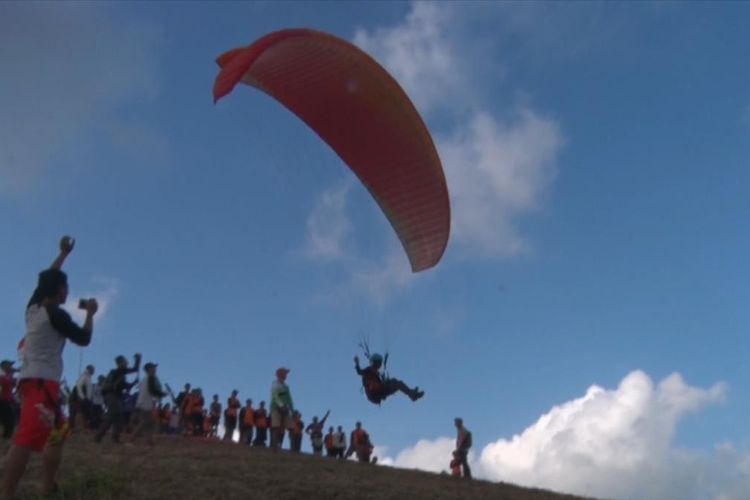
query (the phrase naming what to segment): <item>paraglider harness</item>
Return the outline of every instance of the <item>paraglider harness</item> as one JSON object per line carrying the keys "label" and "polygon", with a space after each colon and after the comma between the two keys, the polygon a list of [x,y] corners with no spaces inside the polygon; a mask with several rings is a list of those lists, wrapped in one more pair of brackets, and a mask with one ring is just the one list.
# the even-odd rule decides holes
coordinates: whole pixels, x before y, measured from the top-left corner
{"label": "paraglider harness", "polygon": [[384,392],[385,384],[388,379],[387,369],[388,353],[383,356],[382,369],[383,371],[382,376],[377,369],[372,367],[372,363],[371,359],[373,355],[370,351],[368,343],[364,341],[358,345],[362,349],[364,355],[368,362],[368,367],[363,370],[367,373],[362,376],[362,385],[366,396],[372,403],[380,405],[385,398]]}

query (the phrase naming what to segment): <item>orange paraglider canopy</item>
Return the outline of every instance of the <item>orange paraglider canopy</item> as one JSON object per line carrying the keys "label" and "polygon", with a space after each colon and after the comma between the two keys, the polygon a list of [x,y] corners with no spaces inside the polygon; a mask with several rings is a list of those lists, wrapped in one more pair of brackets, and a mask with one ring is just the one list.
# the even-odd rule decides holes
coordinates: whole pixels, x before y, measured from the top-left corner
{"label": "orange paraglider canopy", "polygon": [[402,242],[414,272],[430,268],[438,263],[446,248],[450,230],[450,210],[447,187],[440,160],[429,132],[410,99],[391,75],[370,56],[349,42],[325,33],[306,29],[289,29],[268,34],[247,47],[227,51],[216,60],[221,70],[215,81],[213,92],[215,102],[229,93],[240,81],[264,91],[293,112],[321,137],[356,174],[380,206]]}

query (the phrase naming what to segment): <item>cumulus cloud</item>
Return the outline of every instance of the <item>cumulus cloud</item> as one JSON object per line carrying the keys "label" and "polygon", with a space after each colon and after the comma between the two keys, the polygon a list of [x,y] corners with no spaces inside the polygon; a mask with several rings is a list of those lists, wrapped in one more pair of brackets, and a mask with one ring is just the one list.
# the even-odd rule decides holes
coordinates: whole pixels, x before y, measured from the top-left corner
{"label": "cumulus cloud", "polygon": [[28,3],[8,2],[0,4],[0,64],[4,75],[0,82],[0,107],[3,115],[0,128],[0,195],[21,194],[37,184],[51,168],[58,168],[67,156],[74,154],[79,159],[84,149],[92,147],[96,134],[108,135],[113,141],[120,140],[123,131],[136,142],[120,145],[128,150],[139,151],[144,148],[149,152],[162,146],[153,134],[141,134],[141,140],[132,131],[141,130],[141,125],[125,121],[116,113],[135,99],[153,98],[158,90],[156,51],[157,32],[148,25],[129,22],[126,18],[114,15],[109,6],[81,3]]}
{"label": "cumulus cloud", "polygon": [[380,261],[360,263],[350,269],[350,283],[352,288],[378,305],[383,306],[393,294],[413,284],[415,278],[401,248],[395,248],[384,256]]}
{"label": "cumulus cloud", "polygon": [[[381,62],[402,85],[425,117],[434,120],[433,132],[446,174],[451,198],[452,224],[450,250],[458,249],[465,255],[506,259],[521,254],[530,246],[518,227],[519,219],[540,206],[544,192],[556,175],[556,161],[564,142],[560,124],[525,105],[508,116],[496,116],[489,111],[475,83],[466,77],[494,63],[492,58],[458,57],[472,35],[459,23],[453,22],[456,15],[451,4],[416,2],[405,19],[394,26],[356,31],[354,42]],[[308,223],[308,253],[328,259],[354,254],[342,248],[342,237],[350,227],[345,211],[347,191],[334,191],[341,196],[332,197],[330,189],[322,194]],[[413,279],[402,255],[396,250],[379,261],[371,261],[351,267],[348,286],[381,304],[393,293],[406,288]]]}
{"label": "cumulus cloud", "polygon": [[[554,407],[521,433],[509,438],[501,438],[485,446],[479,455],[470,460],[477,474],[484,478],[603,498],[695,499],[740,500],[750,489],[750,457],[727,444],[718,445],[712,453],[675,448],[673,441],[679,422],[687,415],[723,401],[726,395],[726,386],[720,382],[706,389],[688,385],[678,373],[672,374],[656,384],[642,371],[634,371],[626,376],[614,390],[594,385],[581,397]],[[443,437],[432,441],[424,440],[392,457],[384,457],[385,463],[396,466],[436,471],[444,470],[453,445],[453,439]]]}
{"label": "cumulus cloud", "polygon": [[344,247],[348,236],[351,230],[351,224],[346,209],[348,194],[352,186],[352,182],[344,182],[325,191],[319,196],[313,209],[307,220],[307,235],[305,247],[305,253],[310,259],[330,260],[343,259],[347,257],[347,253]]}
{"label": "cumulus cloud", "polygon": [[96,315],[97,322],[101,322],[108,314],[120,293],[120,285],[118,279],[99,277],[93,280],[93,286],[87,288],[81,291],[70,290],[68,303],[64,307],[79,324],[82,324],[85,318],[85,311],[78,309],[78,302],[80,298],[96,298],[98,303],[98,309]]}
{"label": "cumulus cloud", "polygon": [[375,29],[371,32],[361,28],[356,31],[353,42],[371,55],[388,69],[396,78],[420,111],[427,114],[445,105],[446,100],[450,99],[453,106],[462,106],[467,97],[465,91],[469,84],[463,75],[470,74],[464,70],[463,58],[458,56],[455,42],[451,40],[449,31],[452,7],[446,4],[419,2],[413,4],[404,21],[396,26]]}
{"label": "cumulus cloud", "polygon": [[593,385],[584,396],[554,408],[520,434],[508,439],[501,439],[485,447],[481,455],[481,467],[488,477],[573,492],[620,498],[632,497],[647,498],[687,498],[692,486],[682,482],[686,493],[675,495],[676,481],[685,467],[685,457],[671,447],[678,421],[686,415],[725,398],[725,388],[721,383],[705,389],[688,386],[679,374],[673,374],[655,385],[645,373],[637,371],[626,376],[615,390],[608,390]]}
{"label": "cumulus cloud", "polygon": [[453,134],[437,140],[451,194],[452,212],[452,239],[467,250],[487,256],[508,257],[521,253],[528,245],[516,226],[516,219],[537,207],[545,187],[553,180],[556,172],[555,161],[563,142],[559,124],[527,109],[519,111],[517,119],[509,123],[499,122],[488,113],[477,112],[465,127],[459,127]]}
{"label": "cumulus cloud", "polygon": [[451,460],[453,450],[455,450],[455,439],[444,437],[433,440],[428,440],[424,439],[417,442],[414,446],[401,451],[395,458],[388,457],[385,453],[387,448],[383,450],[384,456],[382,460],[379,457],[379,463],[404,468],[419,469],[438,473],[448,469],[448,465]]}

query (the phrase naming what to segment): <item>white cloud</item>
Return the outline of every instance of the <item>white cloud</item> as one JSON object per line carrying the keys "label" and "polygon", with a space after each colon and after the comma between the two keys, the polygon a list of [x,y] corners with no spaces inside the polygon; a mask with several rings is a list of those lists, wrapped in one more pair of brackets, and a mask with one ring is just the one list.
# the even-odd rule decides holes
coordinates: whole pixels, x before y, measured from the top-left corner
{"label": "white cloud", "polygon": [[404,255],[400,247],[394,249],[385,255],[380,261],[358,263],[350,268],[350,287],[380,306],[384,305],[395,293],[410,286],[416,279],[410,269],[408,261]]}
{"label": "white cloud", "polygon": [[[582,397],[554,407],[522,432],[510,438],[501,438],[485,446],[478,457],[470,461],[477,476],[489,479],[601,498],[696,499],[743,500],[750,489],[750,455],[737,451],[729,444],[718,445],[713,453],[676,448],[673,441],[679,422],[687,415],[723,401],[726,395],[726,385],[718,383],[706,389],[690,386],[676,372],[656,384],[642,371],[634,371],[626,376],[615,390],[592,385]],[[445,469],[453,446],[452,438],[443,437],[432,441],[424,440],[398,454],[396,458],[384,457],[385,464],[436,471]]]}
{"label": "white cloud", "polygon": [[120,292],[120,288],[119,281],[111,278],[105,278],[101,277],[93,280],[94,286],[85,289],[81,292],[71,290],[68,301],[64,307],[79,324],[83,323],[85,316],[85,312],[78,308],[78,301],[82,298],[96,298],[98,305],[98,309],[95,318],[95,324],[103,321],[119,296]]}
{"label": "white cloud", "polygon": [[[354,42],[381,62],[402,85],[426,118],[442,116],[434,121],[440,126],[434,134],[447,178],[452,210],[450,250],[459,248],[464,255],[498,258],[514,257],[530,247],[518,227],[519,219],[540,206],[544,192],[556,175],[556,161],[564,140],[558,123],[526,106],[518,107],[514,115],[506,117],[494,116],[483,102],[477,85],[466,76],[478,71],[487,74],[487,65],[497,64],[492,58],[467,56],[464,45],[471,45],[472,34],[453,19],[457,16],[450,4],[416,2],[403,21],[394,26],[356,32]],[[344,246],[344,236],[348,236],[351,227],[346,214],[346,198],[349,192],[334,188],[322,193],[308,222],[307,253],[331,260],[354,254]],[[382,305],[395,293],[414,282],[402,251],[398,248],[378,260],[365,261],[358,257],[357,264],[348,266],[349,276],[344,286]]]}
{"label": "white cloud", "polygon": [[[449,464],[452,459],[452,454],[455,449],[455,439],[445,437],[441,437],[433,441],[424,439],[417,442],[414,446],[401,451],[395,458],[385,456],[378,461],[383,464],[402,468],[419,469],[437,473],[449,470]],[[387,452],[387,448],[384,448],[383,453]]]}
{"label": "white cloud", "polygon": [[348,194],[352,187],[352,182],[344,182],[323,192],[318,199],[307,221],[307,235],[305,249],[305,254],[310,258],[316,260],[333,260],[346,258],[348,254],[344,247],[347,237],[352,229],[346,209]]}
{"label": "white cloud", "polygon": [[556,170],[555,161],[563,142],[559,126],[556,122],[545,118],[528,109],[520,110],[517,120],[509,124],[500,122],[484,112],[477,112],[467,125],[459,128],[451,135],[437,140],[451,194],[452,214],[452,239],[466,250],[486,256],[509,257],[521,253],[528,245],[516,226],[516,219],[538,207],[543,192],[555,176]]}
{"label": "white cloud", "polygon": [[[59,166],[72,154],[79,162],[84,151],[103,135],[119,141],[118,131],[139,129],[141,125],[126,124],[117,114],[125,105],[141,98],[153,98],[157,91],[156,31],[148,25],[136,24],[121,16],[116,16],[109,6],[79,3],[28,3],[0,2],[0,66],[4,75],[0,82],[0,107],[3,117],[0,123],[0,195],[23,194],[36,185],[46,173]],[[146,146],[151,147],[142,154],[150,154],[154,144],[158,150],[162,145],[149,133],[148,139],[122,145],[128,150],[139,151]]]}
{"label": "white cloud", "polygon": [[463,58],[458,56],[454,42],[449,39],[449,27],[451,23],[451,6],[444,4],[416,2],[402,24],[391,27],[376,29],[371,33],[363,29],[358,29],[355,34],[354,43],[376,59],[391,72],[413,101],[418,109],[424,113],[428,113],[444,105],[447,98],[454,98],[453,106],[462,106],[461,95],[466,101],[466,96],[463,91],[468,84],[464,76],[469,73],[463,70]]}

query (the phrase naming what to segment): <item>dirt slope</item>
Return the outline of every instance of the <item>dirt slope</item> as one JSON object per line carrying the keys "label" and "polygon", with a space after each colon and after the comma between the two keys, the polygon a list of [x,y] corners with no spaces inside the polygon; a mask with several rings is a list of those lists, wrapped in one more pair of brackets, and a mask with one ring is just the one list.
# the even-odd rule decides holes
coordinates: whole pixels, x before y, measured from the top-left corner
{"label": "dirt slope", "polygon": [[[264,449],[250,449],[233,444],[182,438],[161,438],[155,447],[115,445],[106,442],[98,446],[93,444],[89,436],[75,436],[67,443],[60,484],[63,493],[56,498],[77,499],[131,499],[138,498],[161,499],[337,499],[351,498],[372,499],[457,499],[530,500],[572,500],[578,497],[481,481],[467,481],[436,474],[293,454],[285,452],[273,453]],[[33,481],[39,470],[39,459],[34,459],[19,492],[23,498],[35,498]]]}

